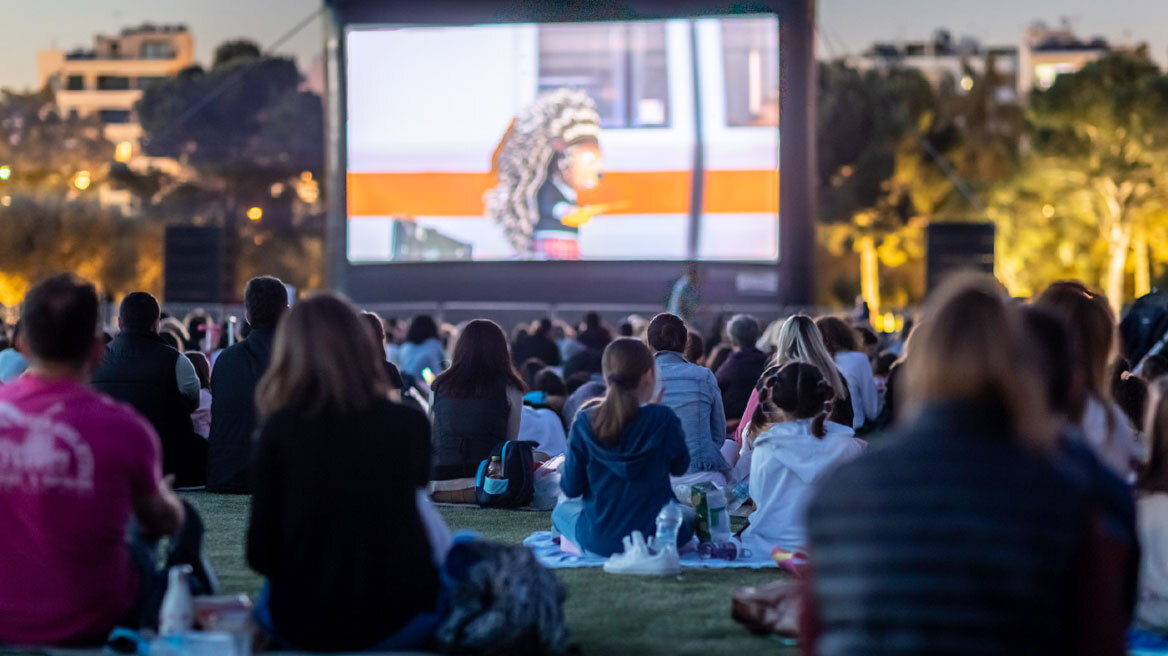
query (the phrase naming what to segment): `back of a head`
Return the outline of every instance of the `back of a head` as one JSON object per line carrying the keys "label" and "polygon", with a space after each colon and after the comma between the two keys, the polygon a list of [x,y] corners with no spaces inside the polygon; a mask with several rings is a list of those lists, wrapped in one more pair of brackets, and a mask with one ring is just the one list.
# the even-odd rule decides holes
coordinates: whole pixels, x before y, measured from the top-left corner
{"label": "back of a head", "polygon": [[48,278],[33,286],[27,293],[22,306],[21,322],[22,338],[32,360],[80,366],[84,364],[93,350],[99,332],[100,312],[97,294],[93,285],[72,274],[60,274]]}
{"label": "back of a head", "polygon": [[832,356],[826,347],[819,329],[816,324],[809,316],[800,314],[788,318],[783,324],[778,334],[776,349],[771,365],[780,365],[792,362],[804,362],[815,366],[825,378],[835,393],[836,397],[841,399],[847,396],[847,392]]}
{"label": "back of a head", "polygon": [[875,376],[887,376],[889,372],[898,359],[896,354],[889,352],[882,352],[875,360],[873,367],[873,372]]}
{"label": "back of a head", "polygon": [[651,320],[648,327],[646,338],[648,345],[656,351],[669,351],[681,353],[685,350],[688,332],[683,320],[678,316],[668,313],[660,313]]}
{"label": "back of a head", "polygon": [[484,319],[476,319],[467,323],[460,333],[455,345],[451,360],[451,366],[435,379],[434,390],[456,398],[483,398],[509,387],[525,389],[526,385],[512,363],[507,337],[501,327],[492,321]]}
{"label": "back of a head", "polygon": [[531,390],[535,389],[535,380],[537,375],[542,371],[546,369],[547,365],[544,361],[536,357],[532,357],[524,361],[519,369],[519,373],[527,389]]}
{"label": "back of a head", "polygon": [[636,416],[641,404],[637,393],[644,376],[654,368],[654,358],[645,343],[634,338],[623,337],[610,342],[603,353],[602,362],[603,373],[607,383],[606,394],[591,417],[591,427],[598,441],[610,446],[618,443],[626,426]]}
{"label": "back of a head", "polygon": [[153,332],[160,319],[160,307],[157,300],[150,293],[138,291],[128,294],[122,301],[119,311],[119,319],[122,331],[139,333],[146,332]]}
{"label": "back of a head", "polygon": [[1106,298],[1093,292],[1077,281],[1055,282],[1034,300],[1035,305],[1049,309],[1062,316],[1071,330],[1076,359],[1088,391],[1100,398],[1107,398],[1107,369],[1115,342],[1115,325],[1114,316]]}
{"label": "back of a head", "polygon": [[843,352],[858,351],[857,342],[855,331],[844,321],[838,317],[824,316],[816,320],[816,325],[820,332],[828,352],[833,355]]}
{"label": "back of a head", "polygon": [[596,312],[588,312],[585,316],[584,321],[586,328],[596,328],[600,327],[601,323],[600,315]]}
{"label": "back of a head", "polygon": [[1017,315],[1009,311],[1000,287],[991,277],[979,275],[957,275],[944,282],[927,305],[927,320],[913,333],[913,355],[906,362],[905,381],[898,402],[917,410],[932,404],[954,402],[975,404],[984,412],[995,410],[1002,412],[1013,435],[1035,446],[1048,449],[1053,443],[1053,433],[1049,430],[1041,391],[1043,384],[1033,350]]}
{"label": "back of a head", "polygon": [[1142,492],[1151,493],[1168,493],[1168,378],[1160,377],[1148,385],[1148,401],[1145,417],[1141,424],[1144,436],[1149,446],[1149,452],[1146,465],[1140,473],[1136,488]]}
{"label": "back of a head", "polygon": [[632,322],[625,321],[620,324],[618,331],[618,335],[622,337],[633,337],[635,332],[635,328]]}
{"label": "back of a head", "polygon": [[685,349],[683,354],[687,361],[696,364],[701,364],[701,361],[705,354],[705,345],[704,340],[700,334],[695,331],[689,331],[687,337]]}
{"label": "back of a head", "polygon": [[1060,414],[1072,421],[1077,421],[1082,416],[1084,400],[1083,395],[1085,390],[1076,365],[1071,332],[1062,316],[1051,310],[1031,305],[1013,308],[1020,315],[1022,326],[1031,343],[1038,371],[1042,375],[1048,409],[1053,413]]}
{"label": "back of a head", "polygon": [[273,276],[261,276],[250,279],[245,288],[244,303],[248,322],[253,329],[271,329],[275,327],[281,316],[287,309],[289,300],[287,290],[283,282]]}
{"label": "back of a head", "polygon": [[367,407],[372,400],[386,397],[389,391],[385,368],[378,363],[384,357],[377,353],[366,324],[347,301],[336,295],[325,293],[298,302],[279,325],[274,341],[270,366],[258,384],[256,395],[257,410],[263,417],[282,409],[295,408],[311,415],[330,409],[344,413]]}
{"label": "back of a head", "polygon": [[760,330],[758,322],[752,316],[744,314],[738,314],[731,318],[726,327],[726,332],[734,346],[738,348],[754,347],[759,338]]}
{"label": "back of a head", "polygon": [[366,311],[361,311],[360,316],[361,320],[366,324],[373,339],[379,350],[383,349],[386,341],[386,334],[385,327],[380,317],[374,313]]}
{"label": "back of a head", "polygon": [[815,418],[811,433],[817,437],[824,437],[828,403],[836,395],[815,365],[799,362],[791,362],[764,376],[760,384],[758,399],[759,404],[751,420],[750,434],[755,437],[766,424],[776,421],[777,410],[788,417],[799,419]]}
{"label": "back of a head", "polygon": [[438,327],[436,322],[430,315],[420,314],[411,319],[407,328],[405,340],[408,343],[419,344],[438,337]]}
{"label": "back of a head", "polygon": [[541,318],[536,324],[533,331],[533,335],[543,338],[551,339],[551,333],[553,328],[553,324],[551,320],[547,318]]}
{"label": "back of a head", "polygon": [[534,378],[533,390],[543,392],[550,397],[564,397],[568,394],[566,384],[555,371],[551,369],[546,368],[536,374]]}
{"label": "back of a head", "polygon": [[204,389],[208,388],[210,384],[210,363],[204,352],[191,350],[183,353],[192,364],[200,383],[200,387]]}

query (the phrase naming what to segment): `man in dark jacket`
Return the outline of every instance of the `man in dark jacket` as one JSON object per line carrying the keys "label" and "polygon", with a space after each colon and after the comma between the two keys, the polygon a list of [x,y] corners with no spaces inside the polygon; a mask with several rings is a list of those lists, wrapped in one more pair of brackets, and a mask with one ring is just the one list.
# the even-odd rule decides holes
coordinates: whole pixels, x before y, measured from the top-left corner
{"label": "man in dark jacket", "polygon": [[245,319],[252,330],[244,340],[224,350],[216,359],[211,378],[212,405],[207,470],[207,489],[214,492],[245,493],[249,491],[247,476],[252,450],[252,438],[257,422],[254,398],[257,384],[269,364],[274,330],[279,319],[288,306],[287,290],[282,282],[274,277],[264,276],[251,279],[245,289]]}
{"label": "man in dark jacket", "polygon": [[200,387],[194,366],[184,355],[164,342],[159,336],[160,307],[156,299],[146,292],[133,292],[125,297],[120,307],[118,321],[120,333],[108,344],[104,359],[92,376],[92,386],[99,391],[131,406],[151,424],[160,437],[163,450],[163,472],[176,475],[176,486],[202,485],[207,451],[206,443],[195,434],[190,415],[198,407]]}
{"label": "man in dark jacket", "polygon": [[753,317],[746,315],[735,315],[728,324],[726,330],[734,350],[716,372],[716,376],[723,398],[723,403],[727,420],[737,421],[741,418],[748,422],[751,418],[742,418],[753,389],[766,367],[767,356],[755,346],[760,334],[759,324]]}

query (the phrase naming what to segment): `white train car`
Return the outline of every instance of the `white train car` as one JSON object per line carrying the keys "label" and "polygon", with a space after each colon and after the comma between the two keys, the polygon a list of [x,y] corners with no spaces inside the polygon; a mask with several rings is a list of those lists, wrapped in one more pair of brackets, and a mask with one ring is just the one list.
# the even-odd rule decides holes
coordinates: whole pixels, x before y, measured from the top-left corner
{"label": "white train car", "polygon": [[[778,21],[774,15],[631,22],[355,29],[347,33],[348,259],[353,263],[445,259],[508,260],[518,257],[500,227],[484,214],[484,193],[498,183],[491,161],[510,122],[543,91],[565,87],[585,91],[596,102],[600,117],[604,176],[598,188],[580,194],[580,203],[614,203],[616,208],[579,228],[580,257],[591,260],[710,260],[775,261],[778,257]],[[430,239],[434,248],[409,250],[401,242],[407,238]],[[700,185],[701,208],[693,209],[694,184]]]}

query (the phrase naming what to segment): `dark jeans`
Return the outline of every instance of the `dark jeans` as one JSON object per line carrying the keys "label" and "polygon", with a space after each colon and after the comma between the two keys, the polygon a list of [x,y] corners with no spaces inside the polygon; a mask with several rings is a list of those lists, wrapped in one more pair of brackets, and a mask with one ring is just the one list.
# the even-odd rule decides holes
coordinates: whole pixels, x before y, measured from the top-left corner
{"label": "dark jeans", "polygon": [[165,559],[160,568],[159,559],[160,538],[145,538],[139,529],[136,520],[132,520],[126,533],[133,564],[139,578],[139,589],[136,601],[120,625],[136,630],[145,627],[156,628],[161,604],[167,585],[169,568],[176,565],[189,564],[194,572],[191,581],[193,595],[216,593],[217,583],[209,564],[202,558],[201,547],[204,529],[200,515],[188,502],[184,501],[185,522],[169,539],[165,554]]}

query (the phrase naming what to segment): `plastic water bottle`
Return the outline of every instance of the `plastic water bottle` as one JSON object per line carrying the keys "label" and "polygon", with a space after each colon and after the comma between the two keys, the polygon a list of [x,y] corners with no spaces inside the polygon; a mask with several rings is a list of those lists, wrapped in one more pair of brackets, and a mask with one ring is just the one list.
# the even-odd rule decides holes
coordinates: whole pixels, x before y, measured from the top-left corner
{"label": "plastic water bottle", "polygon": [[168,587],[160,609],[159,624],[159,636],[165,636],[177,635],[191,630],[194,623],[193,601],[189,581],[192,571],[192,566],[183,564],[171,567],[168,574]]}
{"label": "plastic water bottle", "polygon": [[684,516],[680,505],[674,501],[670,501],[663,506],[656,519],[656,533],[653,547],[659,551],[672,545],[676,548],[679,532]]}
{"label": "plastic water bottle", "polygon": [[501,456],[491,456],[489,465],[487,470],[486,477],[494,479],[503,479],[503,469],[501,460]]}

